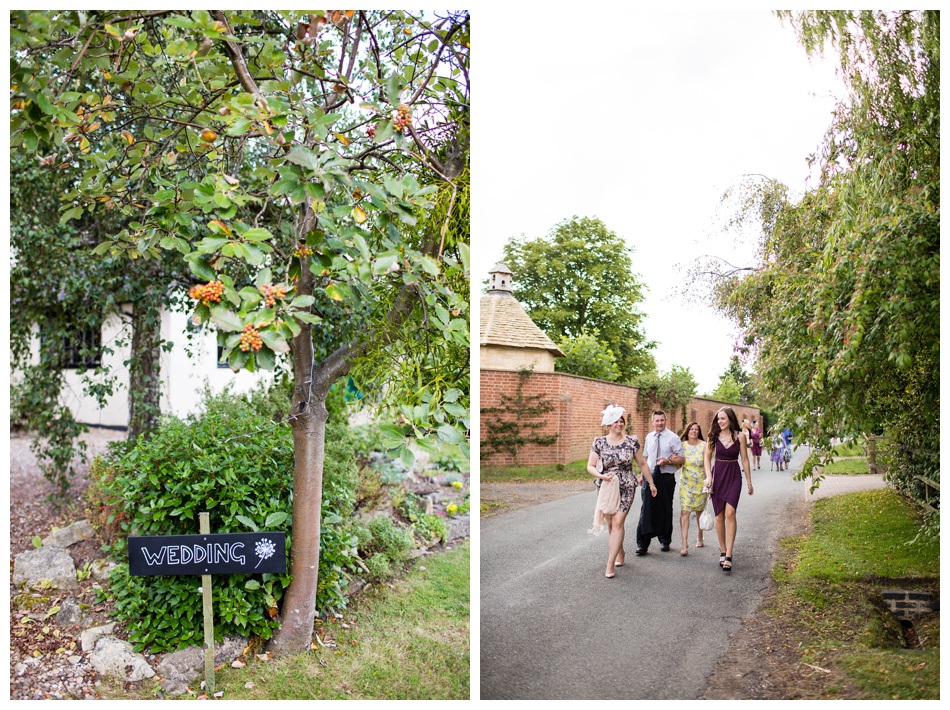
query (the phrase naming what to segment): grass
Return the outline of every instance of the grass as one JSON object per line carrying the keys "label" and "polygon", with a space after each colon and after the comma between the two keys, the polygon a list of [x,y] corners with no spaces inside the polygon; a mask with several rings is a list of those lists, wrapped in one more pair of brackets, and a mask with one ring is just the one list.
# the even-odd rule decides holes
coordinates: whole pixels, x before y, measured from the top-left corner
{"label": "grass", "polygon": [[844,459],[832,462],[822,468],[822,472],[827,475],[853,475],[868,474],[869,470],[866,460],[862,459]]}
{"label": "grass", "polygon": [[851,441],[839,444],[831,450],[833,456],[866,456],[867,454],[865,446],[852,439]]}
{"label": "grass", "polygon": [[905,649],[900,624],[883,606],[879,598],[883,590],[896,587],[929,591],[939,599],[939,543],[916,539],[921,523],[916,507],[890,489],[849,494],[817,501],[812,514],[813,530],[809,536],[784,540],[785,560],[772,571],[780,586],[768,611],[797,630],[805,663],[842,670],[864,698],[887,699],[939,698],[939,615],[924,617],[916,627],[919,643],[917,649]]}
{"label": "grass", "polygon": [[[452,551],[422,558],[406,576],[388,585],[372,587],[356,600],[341,619],[333,619],[333,623],[316,622],[321,644],[307,654],[263,661],[248,653],[246,668],[223,668],[216,673],[216,690],[229,700],[328,699],[470,699],[470,543],[466,542]],[[121,688],[111,697],[155,698],[156,684],[133,696]]]}
{"label": "grass", "polygon": [[562,464],[552,464],[532,466],[481,466],[480,481],[486,483],[525,483],[576,480],[590,480],[591,476],[587,470],[587,458],[566,465]]}

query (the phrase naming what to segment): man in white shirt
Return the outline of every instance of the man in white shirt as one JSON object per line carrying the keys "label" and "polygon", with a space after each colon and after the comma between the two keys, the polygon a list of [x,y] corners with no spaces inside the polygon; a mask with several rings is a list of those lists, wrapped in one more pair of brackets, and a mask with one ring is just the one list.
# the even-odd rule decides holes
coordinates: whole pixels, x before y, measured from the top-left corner
{"label": "man in white shirt", "polygon": [[685,458],[681,440],[675,433],[666,428],[666,413],[657,409],[653,413],[653,424],[654,430],[645,437],[644,449],[657,491],[656,497],[652,497],[648,490],[641,491],[641,508],[636,537],[636,555],[646,554],[652,538],[656,537],[660,543],[662,551],[669,551],[673,532],[673,500],[675,485],[675,471],[684,463]]}

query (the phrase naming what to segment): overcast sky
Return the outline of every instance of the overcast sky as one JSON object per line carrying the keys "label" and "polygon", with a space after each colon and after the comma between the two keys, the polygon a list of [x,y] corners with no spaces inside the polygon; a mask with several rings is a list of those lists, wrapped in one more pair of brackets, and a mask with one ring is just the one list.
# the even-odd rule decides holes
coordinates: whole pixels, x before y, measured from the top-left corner
{"label": "overcast sky", "polygon": [[781,180],[800,193],[810,175],[806,158],[818,148],[840,90],[832,61],[809,61],[791,28],[766,11],[614,11],[585,14],[575,4],[573,13],[512,11],[487,20],[474,14],[476,52],[473,112],[473,280],[479,284],[502,255],[503,244],[511,237],[543,237],[559,222],[575,215],[597,217],[634,247],[633,266],[648,288],[644,305],[647,337],[660,342],[654,355],[662,372],[676,364],[689,368],[698,381],[700,394],[714,390],[734,351],[735,328],[708,308],[683,302],[678,291],[683,265],[699,254],[711,253],[742,260],[733,237],[723,234],[719,226],[728,213],[719,205],[722,192],[747,174],[758,173]]}

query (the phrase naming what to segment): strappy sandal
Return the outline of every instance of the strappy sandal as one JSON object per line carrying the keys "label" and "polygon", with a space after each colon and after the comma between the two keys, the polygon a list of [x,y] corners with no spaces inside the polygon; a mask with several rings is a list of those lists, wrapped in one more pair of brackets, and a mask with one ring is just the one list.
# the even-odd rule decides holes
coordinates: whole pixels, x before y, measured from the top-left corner
{"label": "strappy sandal", "polygon": [[732,558],[727,556],[724,561],[722,568],[724,572],[732,572]]}
{"label": "strappy sandal", "polygon": [[719,561],[719,565],[722,569],[724,565],[724,560],[727,559],[726,554],[725,552],[721,552]]}
{"label": "strappy sandal", "polygon": [[688,556],[688,549],[686,548],[684,548],[680,550],[680,556]]}
{"label": "strappy sandal", "polygon": [[613,579],[617,576],[614,574],[606,574],[605,572],[605,578],[608,579]]}

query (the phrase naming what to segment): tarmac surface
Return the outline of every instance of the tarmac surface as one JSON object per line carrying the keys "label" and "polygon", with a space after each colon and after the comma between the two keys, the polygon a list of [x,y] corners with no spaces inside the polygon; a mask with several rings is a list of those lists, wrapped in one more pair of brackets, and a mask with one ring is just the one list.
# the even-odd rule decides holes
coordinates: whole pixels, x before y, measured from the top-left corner
{"label": "tarmac surface", "polygon": [[[628,560],[613,579],[604,579],[608,537],[589,535],[596,496],[592,491],[487,518],[481,524],[480,698],[484,699],[698,699],[703,695],[709,675],[745,616],[750,616],[760,604],[778,543],[783,507],[796,502],[885,486],[880,476],[828,476],[814,494],[809,493],[810,481],[793,481],[790,471],[752,470],[754,495],[748,496],[744,486],[738,509],[733,572],[726,574],[718,567],[719,549],[714,529],[705,533],[705,547],[697,549],[695,517],[691,520],[688,557],[679,556],[678,490],[674,507],[674,536],[671,552],[661,552],[655,539],[645,557],[634,556],[636,526],[640,507],[639,494],[627,518],[625,546]],[[792,461],[793,472],[804,462],[808,450],[797,449]]]}

